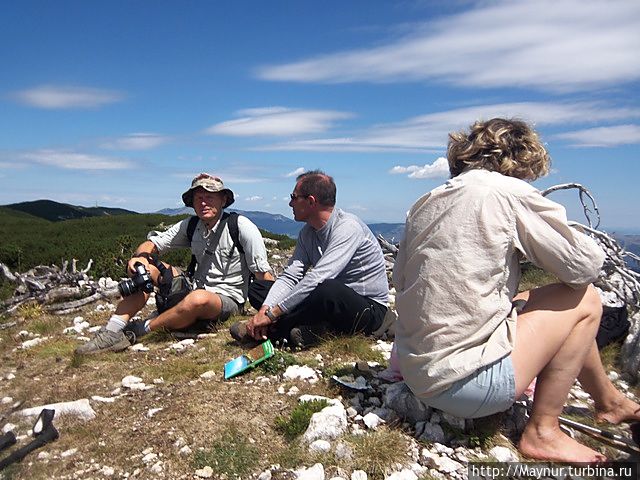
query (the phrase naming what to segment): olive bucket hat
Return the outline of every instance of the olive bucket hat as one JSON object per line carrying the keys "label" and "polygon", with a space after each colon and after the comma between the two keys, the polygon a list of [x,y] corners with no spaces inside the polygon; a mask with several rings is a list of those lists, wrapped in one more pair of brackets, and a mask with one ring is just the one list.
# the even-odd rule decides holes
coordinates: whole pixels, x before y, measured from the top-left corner
{"label": "olive bucket hat", "polygon": [[192,180],[191,187],[186,192],[182,194],[182,199],[185,205],[189,207],[193,207],[193,195],[196,188],[201,187],[209,192],[222,192],[226,193],[227,200],[223,208],[227,207],[234,203],[234,193],[229,189],[224,187],[223,181],[218,177],[205,173],[201,173]]}

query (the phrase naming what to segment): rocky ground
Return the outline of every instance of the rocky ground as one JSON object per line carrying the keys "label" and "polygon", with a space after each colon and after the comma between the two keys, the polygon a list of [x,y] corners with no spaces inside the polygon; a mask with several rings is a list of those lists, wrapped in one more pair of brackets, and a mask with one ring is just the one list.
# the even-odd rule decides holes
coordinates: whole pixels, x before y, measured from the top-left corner
{"label": "rocky ground", "polygon": [[[231,319],[214,333],[184,340],[155,332],[124,352],[77,357],[72,351],[106,323],[115,303],[102,301],[72,315],[49,315],[36,305],[22,305],[13,316],[0,319],[0,430],[17,435],[17,445],[1,451],[0,460],[33,440],[32,426],[43,406],[53,405],[59,438],[31,453],[21,462],[0,471],[0,478],[69,479],[101,478],[338,479],[392,479],[467,478],[467,468],[470,461],[519,461],[514,445],[526,420],[526,404],[522,402],[503,414],[475,421],[466,421],[423,406],[388,367],[392,341],[360,337],[327,339],[319,346],[304,352],[292,352],[281,345],[275,356],[252,371],[230,380],[223,380],[223,364],[245,351],[227,334]],[[581,423],[593,426],[589,397],[576,385],[572,392],[566,416]],[[638,459],[633,455],[573,431],[580,440],[618,460]],[[631,397],[637,392],[610,366],[610,378]],[[280,272],[288,252],[272,251],[270,260]],[[154,306],[150,302],[141,315],[151,315]],[[629,436],[623,426],[614,431]]]}

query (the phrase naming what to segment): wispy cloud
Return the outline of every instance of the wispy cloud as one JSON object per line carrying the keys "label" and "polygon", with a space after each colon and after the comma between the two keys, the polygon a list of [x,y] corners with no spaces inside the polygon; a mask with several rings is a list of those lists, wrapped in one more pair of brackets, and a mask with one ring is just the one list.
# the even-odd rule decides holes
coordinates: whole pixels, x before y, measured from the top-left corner
{"label": "wispy cloud", "polygon": [[262,200],[264,198],[261,196],[256,196],[258,195],[254,196],[247,197],[243,200],[251,202],[258,201]]}
{"label": "wispy cloud", "polygon": [[606,127],[599,127],[563,133],[556,135],[557,138],[564,139],[575,142],[574,146],[589,147],[610,147],[622,145],[640,144],[640,125],[629,124]]}
{"label": "wispy cloud", "polygon": [[61,86],[51,86],[45,85],[16,92],[10,96],[19,102],[36,108],[53,109],[93,108],[120,101],[126,96],[122,93],[116,91],[85,87]]}
{"label": "wispy cloud", "polygon": [[300,167],[286,174],[285,177],[289,178],[290,177],[296,177],[301,174],[305,172],[305,169],[302,167]]}
{"label": "wispy cloud", "polygon": [[240,118],[223,122],[212,126],[204,131],[209,134],[237,136],[282,136],[318,133],[328,130],[336,120],[350,118],[352,114],[344,112],[325,110],[314,110],[294,109],[282,107],[269,107],[241,110],[236,113]]}
{"label": "wispy cloud", "polygon": [[170,137],[165,136],[153,133],[133,133],[123,137],[112,140],[101,145],[103,148],[115,150],[149,150],[160,146],[170,141]]}
{"label": "wispy cloud", "polygon": [[499,1],[477,2],[477,7],[469,11],[416,26],[410,34],[381,46],[338,52],[280,65],[265,66],[257,70],[259,78],[282,81],[339,83],[350,82],[400,82],[435,80],[460,86],[483,87],[519,86],[551,90],[578,90],[640,79],[640,34],[640,2],[599,0],[542,0],[525,2]]}
{"label": "wispy cloud", "polygon": [[395,166],[388,172],[391,174],[404,174],[408,173],[408,178],[423,179],[438,178],[447,177],[450,173],[447,159],[443,157],[439,157],[431,164],[426,164],[422,166],[411,165],[406,167],[402,166]]}
{"label": "wispy cloud", "polygon": [[93,171],[96,170],[113,170],[128,169],[134,166],[128,161],[120,159],[88,154],[55,150],[38,150],[31,152],[24,153],[20,156],[25,161],[64,169]]}
{"label": "wispy cloud", "polygon": [[349,138],[329,138],[291,141],[257,148],[263,150],[302,151],[405,152],[425,152],[432,153],[440,151],[446,146],[449,132],[465,129],[476,120],[489,119],[495,117],[520,118],[538,126],[578,125],[588,122],[617,121],[640,117],[640,109],[624,107],[620,108],[611,107],[598,102],[564,103],[542,102],[518,102],[472,106],[418,116],[396,123],[376,125],[357,133]]}

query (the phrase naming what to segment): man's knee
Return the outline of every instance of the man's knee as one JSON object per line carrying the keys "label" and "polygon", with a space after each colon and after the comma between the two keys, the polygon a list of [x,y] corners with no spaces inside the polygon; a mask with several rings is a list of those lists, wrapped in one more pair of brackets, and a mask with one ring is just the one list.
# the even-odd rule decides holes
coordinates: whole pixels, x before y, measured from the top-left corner
{"label": "man's knee", "polygon": [[182,305],[183,308],[187,308],[197,310],[195,311],[209,309],[216,304],[216,294],[207,291],[203,289],[198,289],[189,293],[185,298],[179,305]]}

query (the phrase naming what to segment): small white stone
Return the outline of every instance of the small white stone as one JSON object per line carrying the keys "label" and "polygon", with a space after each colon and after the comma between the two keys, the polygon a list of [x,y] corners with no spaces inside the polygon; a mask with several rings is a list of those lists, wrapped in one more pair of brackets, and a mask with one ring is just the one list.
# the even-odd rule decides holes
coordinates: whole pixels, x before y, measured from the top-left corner
{"label": "small white stone", "polygon": [[381,424],[385,423],[383,419],[382,419],[377,415],[371,412],[369,413],[368,413],[363,417],[363,421],[366,426],[370,429],[376,430]]}
{"label": "small white stone", "polygon": [[72,448],[62,452],[60,455],[63,459],[64,458],[70,457],[76,454],[78,450],[77,448]]}
{"label": "small white stone", "polygon": [[114,468],[106,466],[103,466],[101,470],[99,471],[105,476],[112,476],[116,473],[115,472]]}
{"label": "small white stone", "polygon": [[620,376],[617,372],[613,370],[608,373],[608,378],[613,382],[614,382],[620,378]]}
{"label": "small white stone", "polygon": [[387,480],[418,480],[418,476],[411,470],[409,469],[404,469],[398,472],[395,472],[384,478]]}
{"label": "small white stone", "polygon": [[152,452],[145,455],[144,455],[142,459],[143,463],[148,464],[149,464],[156,461],[158,457],[159,456],[155,453]]}
{"label": "small white stone", "polygon": [[179,449],[179,454],[182,456],[188,456],[192,454],[192,450],[187,444]]}
{"label": "small white stone", "polygon": [[325,453],[330,451],[331,449],[331,445],[329,441],[319,439],[312,442],[309,446],[309,450],[310,452],[319,453]]}
{"label": "small white stone", "polygon": [[142,383],[142,378],[134,376],[125,376],[121,381],[121,385],[126,388],[131,388],[131,385],[138,384]]}
{"label": "small white stone", "polygon": [[147,415],[148,418],[152,418],[155,414],[163,410],[162,406],[158,408],[152,408],[148,410],[146,415]]}
{"label": "small white stone", "polygon": [[163,465],[162,461],[158,461],[149,469],[151,472],[157,474],[162,473],[163,469]]}
{"label": "small white stone", "polygon": [[158,378],[153,379],[153,383],[156,384],[164,384],[165,382],[164,378],[162,377]]}
{"label": "small white stone", "polygon": [[131,352],[132,351],[141,352],[146,352],[150,350],[148,347],[144,346],[145,345],[141,343],[137,343],[130,347]]}
{"label": "small white stone", "polygon": [[282,386],[279,386],[277,390],[278,394],[285,394],[285,390],[284,386],[280,385]]}
{"label": "small white stone", "polygon": [[628,391],[630,387],[629,386],[627,383],[621,380],[621,381],[618,382],[618,385],[622,390],[627,391]]}
{"label": "small white stone", "polygon": [[368,480],[367,474],[365,471],[361,470],[354,470],[351,475],[350,480]]}
{"label": "small white stone", "polygon": [[297,480],[324,480],[325,478],[324,468],[321,463],[317,463],[309,468],[304,468],[295,471],[296,477]]}
{"label": "small white stone", "polygon": [[13,373],[9,373],[5,376],[6,380],[11,380],[16,378],[14,374]]}
{"label": "small white stone", "polygon": [[173,442],[174,447],[179,448],[180,448],[186,445],[186,440],[182,437],[178,437],[180,438],[176,439],[174,443]]}
{"label": "small white stone", "polygon": [[216,372],[212,370],[210,370],[205,372],[200,375],[200,378],[206,379],[210,379],[215,377],[216,376]]}
{"label": "small white stone", "polygon": [[493,457],[499,462],[515,462],[519,461],[519,456],[510,449],[506,447],[502,446],[496,446],[489,450],[488,454]]}
{"label": "small white stone", "polygon": [[209,466],[207,466],[203,467],[205,468],[199,469],[194,472],[197,477],[204,478],[211,478],[213,475],[213,469]]}
{"label": "small white stone", "polygon": [[2,431],[5,434],[16,429],[16,425],[9,423],[7,423],[3,426]]}
{"label": "small white stone", "polygon": [[92,400],[103,403],[111,403],[115,402],[115,398],[113,397],[104,397],[95,395],[91,397]]}
{"label": "small white stone", "polygon": [[288,396],[294,396],[298,394],[299,392],[299,388],[296,386],[292,386],[287,393]]}
{"label": "small white stone", "polygon": [[12,402],[13,400],[13,398],[8,396],[7,397],[3,397],[0,401],[0,404],[8,404]]}
{"label": "small white stone", "polygon": [[50,452],[42,451],[38,453],[37,458],[37,459],[42,460],[48,460],[51,456]]}
{"label": "small white stone", "polygon": [[284,380],[304,380],[310,383],[316,383],[318,380],[317,372],[309,366],[291,365],[286,370],[283,375]]}
{"label": "small white stone", "polygon": [[257,480],[270,480],[272,479],[272,475],[271,470],[265,470],[259,475]]}

